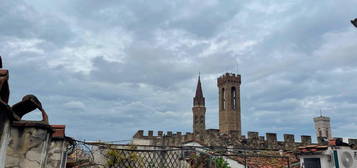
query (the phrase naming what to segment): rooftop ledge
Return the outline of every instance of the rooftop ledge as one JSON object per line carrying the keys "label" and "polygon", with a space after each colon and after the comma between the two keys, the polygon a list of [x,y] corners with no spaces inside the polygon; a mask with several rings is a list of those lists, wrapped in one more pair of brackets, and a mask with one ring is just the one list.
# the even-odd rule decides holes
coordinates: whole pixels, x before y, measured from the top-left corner
{"label": "rooftop ledge", "polygon": [[52,132],[54,131],[51,127],[50,125],[43,121],[39,121],[25,120],[22,120],[18,121],[13,121],[11,125],[11,126],[16,127],[30,127],[46,129]]}

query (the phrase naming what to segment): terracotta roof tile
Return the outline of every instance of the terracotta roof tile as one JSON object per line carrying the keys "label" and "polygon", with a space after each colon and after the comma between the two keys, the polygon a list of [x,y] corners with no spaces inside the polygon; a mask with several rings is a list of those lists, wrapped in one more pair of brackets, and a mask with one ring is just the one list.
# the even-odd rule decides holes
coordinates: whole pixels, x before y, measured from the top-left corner
{"label": "terracotta roof tile", "polygon": [[55,131],[52,133],[52,137],[61,137],[61,138],[65,137],[65,125],[51,125],[51,128]]}

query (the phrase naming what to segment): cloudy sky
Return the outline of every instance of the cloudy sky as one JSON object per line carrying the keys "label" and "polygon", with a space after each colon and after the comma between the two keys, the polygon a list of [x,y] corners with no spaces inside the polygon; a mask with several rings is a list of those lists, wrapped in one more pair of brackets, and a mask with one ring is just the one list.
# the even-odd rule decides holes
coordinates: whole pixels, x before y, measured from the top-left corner
{"label": "cloudy sky", "polygon": [[[247,1],[229,0],[222,1],[214,0],[199,1],[193,0],[178,1],[174,0],[124,0],[118,1],[70,0],[56,1],[24,0],[10,1],[0,0],[0,54],[3,58],[4,66],[10,70],[11,99],[9,104],[14,104],[27,94],[35,94],[42,102],[49,116],[51,124],[65,124],[67,128],[67,135],[78,139],[95,140],[128,140],[138,129],[191,132],[192,128],[192,101],[199,71],[200,72],[207,109],[207,117],[206,124],[208,128],[218,128],[218,107],[216,79],[225,72],[233,72],[242,74],[241,96],[243,133],[256,130],[262,134],[276,131],[281,139],[283,133],[299,135],[314,135],[312,118],[319,115],[320,111],[332,118],[333,136],[357,138],[357,30],[348,22],[357,16],[357,1],[349,0],[342,1],[328,0],[321,1],[299,0],[290,1],[282,0]],[[35,112],[28,115],[25,119],[40,119],[40,112]]]}

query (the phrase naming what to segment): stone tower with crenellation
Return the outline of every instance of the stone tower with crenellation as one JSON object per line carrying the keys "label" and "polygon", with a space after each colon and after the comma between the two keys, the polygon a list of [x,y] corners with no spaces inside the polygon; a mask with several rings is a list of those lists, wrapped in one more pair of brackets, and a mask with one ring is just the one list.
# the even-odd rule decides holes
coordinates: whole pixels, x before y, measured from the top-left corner
{"label": "stone tower with crenellation", "polygon": [[[155,136],[154,131],[149,130],[145,136],[144,130],[138,130],[133,137],[132,145],[149,145],[165,147],[171,147],[196,145],[197,144],[208,147],[221,147],[251,150],[252,149],[277,151],[277,150],[297,152],[299,146],[304,146],[313,144],[316,145],[316,143],[312,143],[311,136],[303,135],[302,134],[300,142],[295,141],[294,135],[290,134],[283,134],[284,140],[282,141],[278,141],[276,133],[266,133],[265,136],[260,136],[258,132],[253,132],[249,131],[246,136],[242,135],[241,124],[240,88],[241,80],[241,75],[229,73],[227,73],[217,78],[217,85],[219,89],[219,129],[205,129],[205,113],[206,115],[205,98],[203,95],[200,76],[198,76],[196,91],[193,100],[193,105],[192,109],[193,115],[193,133],[189,132],[182,134],[182,132],[162,131],[158,131]],[[320,141],[331,137],[330,118],[321,116],[314,119],[318,137]],[[349,144],[357,146],[357,139],[348,139]]]}
{"label": "stone tower with crenellation", "polygon": [[330,118],[326,116],[321,116],[313,118],[315,126],[316,135],[319,142],[321,139],[325,139],[328,140],[332,138],[332,135],[330,122]]}
{"label": "stone tower with crenellation", "polygon": [[241,134],[241,117],[240,96],[240,92],[241,76],[237,74],[238,75],[231,73],[226,73],[218,78],[217,81],[217,85],[219,89],[219,132],[228,134],[232,131],[237,132],[240,136]]}
{"label": "stone tower with crenellation", "polygon": [[193,99],[193,105],[192,109],[193,115],[193,132],[196,133],[203,133],[205,130],[205,116],[206,110],[205,103],[205,99],[203,96],[202,88],[200,79],[200,75],[198,78],[198,82],[197,84],[195,97]]}

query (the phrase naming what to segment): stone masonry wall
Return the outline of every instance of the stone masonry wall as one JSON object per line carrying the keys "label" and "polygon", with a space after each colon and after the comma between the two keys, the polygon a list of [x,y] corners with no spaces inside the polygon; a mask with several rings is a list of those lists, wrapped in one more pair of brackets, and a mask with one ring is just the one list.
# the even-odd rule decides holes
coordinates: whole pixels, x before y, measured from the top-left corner
{"label": "stone masonry wall", "polygon": [[[145,143],[145,145],[166,146],[180,146],[186,142],[195,141],[207,146],[222,146],[229,147],[257,149],[278,150],[285,150],[292,151],[297,149],[297,147],[312,144],[311,136],[301,135],[301,142],[295,141],[295,136],[291,134],[284,134],[284,141],[277,141],[277,133],[266,133],[265,136],[259,136],[259,132],[249,132],[247,137],[243,136],[239,136],[239,134],[232,132],[228,134],[220,134],[218,129],[208,129],[205,133],[201,134],[197,134],[187,133],[183,135],[181,132],[173,133],[170,131],[165,134],[163,131],[159,131],[155,136],[153,131],[148,131],[148,135],[144,135],[144,131],[142,130],[137,131],[133,138],[133,144],[141,145],[141,143]],[[354,144],[357,146],[357,139],[349,139],[350,144]]]}

